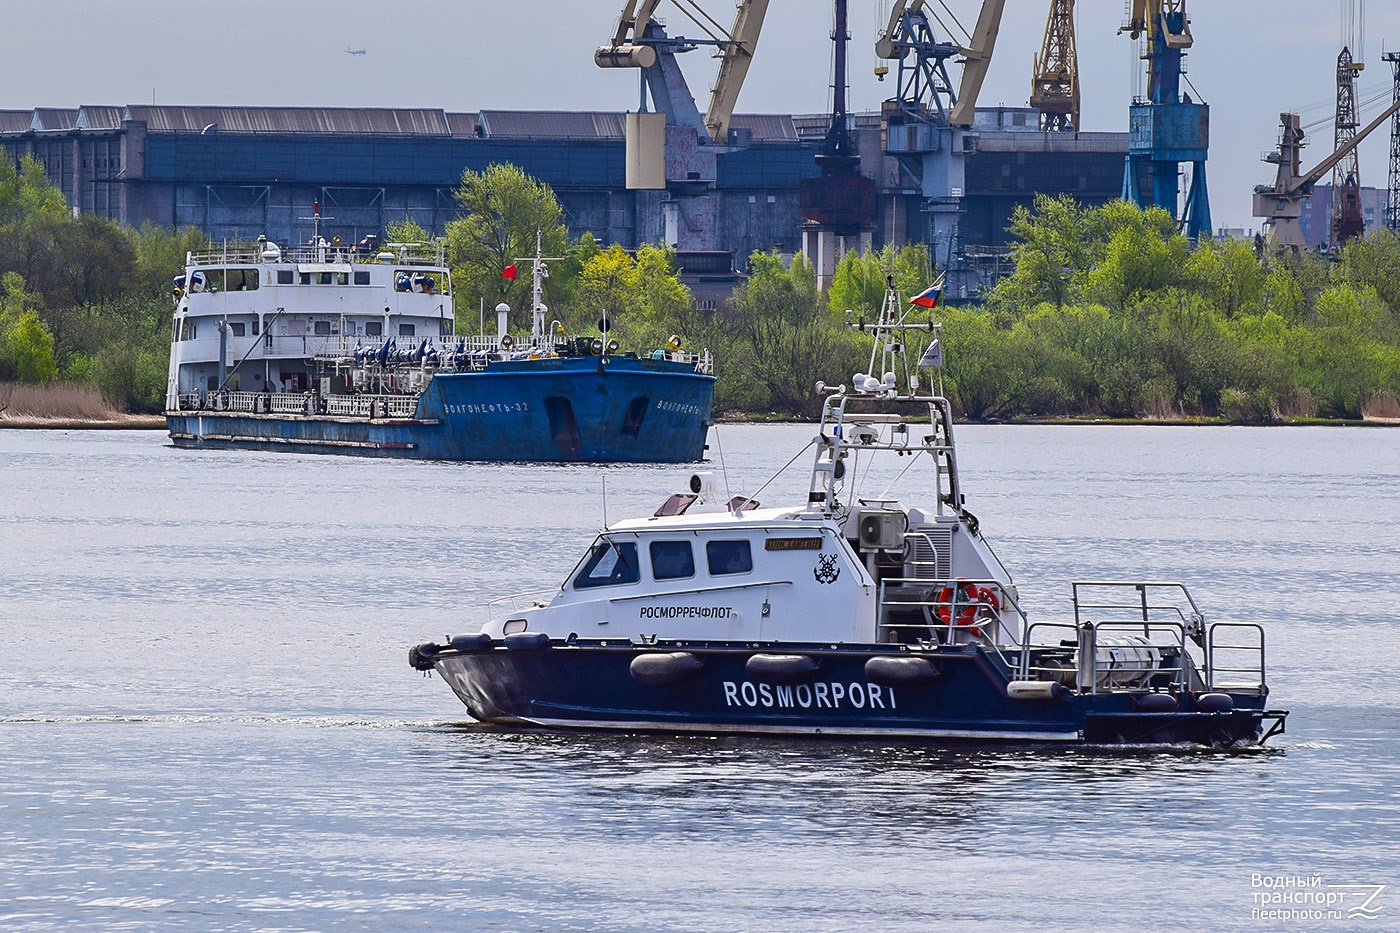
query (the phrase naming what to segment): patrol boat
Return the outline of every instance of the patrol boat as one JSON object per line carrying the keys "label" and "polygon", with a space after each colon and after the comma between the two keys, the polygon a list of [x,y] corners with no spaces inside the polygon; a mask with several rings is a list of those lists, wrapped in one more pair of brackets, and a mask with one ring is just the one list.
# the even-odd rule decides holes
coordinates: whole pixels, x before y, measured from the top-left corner
{"label": "patrol boat", "polygon": [[644,462],[685,462],[702,460],[713,400],[713,362],[708,352],[684,352],[676,335],[663,348],[625,353],[607,334],[567,337],[541,300],[546,263],[537,253],[533,261],[532,324],[530,335],[512,335],[507,328],[508,305],[497,306],[496,334],[463,335],[455,328],[450,274],[439,245],[328,242],[320,236],[318,211],[316,232],[309,245],[285,249],[267,240],[187,257],[185,273],[175,279],[175,305],[165,418],[174,446],[266,449],[448,460]]}
{"label": "patrol boat", "polygon": [[[478,721],[560,729],[901,737],[917,739],[1066,743],[1189,743],[1225,747],[1255,745],[1284,730],[1286,711],[1266,708],[1265,635],[1259,624],[1207,621],[1185,584],[1160,580],[1071,582],[1072,615],[1055,621],[1033,621],[965,500],[958,472],[951,405],[940,393],[919,394],[919,368],[940,365],[939,323],[913,321],[890,284],[874,331],[869,370],[825,394],[820,426],[810,444],[811,474],[806,502],[765,508],[752,496],[721,496],[712,473],[699,472],[649,517],[615,523],[599,534],[565,582],[543,598],[509,597],[491,603],[482,630],[409,649],[411,667],[439,673]],[[896,479],[922,464],[928,477],[917,502],[862,488],[866,477],[894,474],[869,468],[874,459],[907,459]],[[905,348],[914,330],[931,331],[932,343],[911,371]]]}

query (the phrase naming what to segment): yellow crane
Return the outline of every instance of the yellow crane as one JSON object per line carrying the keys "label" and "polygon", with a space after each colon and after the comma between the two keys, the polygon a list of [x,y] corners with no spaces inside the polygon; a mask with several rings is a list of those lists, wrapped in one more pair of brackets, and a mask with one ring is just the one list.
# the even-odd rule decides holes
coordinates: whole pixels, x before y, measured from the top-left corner
{"label": "yellow crane", "polygon": [[1080,130],[1080,91],[1077,72],[1077,53],[1073,17],[1075,0],[1052,0],[1040,53],[1035,57],[1029,105],[1040,111],[1040,126],[1041,130]]}
{"label": "yellow crane", "polygon": [[[695,111],[696,122],[701,123],[713,143],[727,143],[731,118],[757,44],[769,0],[739,0],[733,22],[727,30],[694,0],[673,0],[676,9],[702,31],[704,39],[669,38],[653,19],[662,0],[625,0],[611,43],[597,49],[594,62],[600,67],[630,67],[644,69],[649,87],[659,105],[681,124],[689,123],[689,111]],[[700,119],[692,97],[670,60],[675,52],[691,50],[701,44],[714,46],[721,61],[705,115]]]}

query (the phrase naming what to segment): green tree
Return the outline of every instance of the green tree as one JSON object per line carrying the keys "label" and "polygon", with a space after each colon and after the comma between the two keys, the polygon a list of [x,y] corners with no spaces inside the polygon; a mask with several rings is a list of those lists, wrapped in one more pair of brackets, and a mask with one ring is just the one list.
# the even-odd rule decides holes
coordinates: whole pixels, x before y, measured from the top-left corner
{"label": "green tree", "polygon": [[820,413],[821,399],[814,390],[816,381],[846,381],[862,365],[855,345],[845,326],[844,314],[833,313],[817,288],[813,268],[799,254],[787,268],[776,254],[754,253],[749,260],[749,279],[737,289],[730,303],[728,322],[734,338],[718,358],[719,390],[718,407],[771,412],[811,418]]}
{"label": "green tree", "polygon": [[503,278],[503,271],[523,258],[536,255],[536,234],[540,235],[544,256],[563,257],[568,245],[567,230],[563,222],[563,210],[549,186],[533,178],[512,164],[492,164],[482,172],[465,171],[454,196],[465,215],[448,223],[445,231],[459,307],[471,307],[484,300],[489,309],[502,301],[516,309],[517,322],[529,319],[520,311],[529,307],[530,284],[528,266],[521,264],[515,279]]}
{"label": "green tree", "polygon": [[436,239],[433,235],[413,218],[406,214],[401,221],[386,223],[385,234],[385,242],[403,244],[426,244],[431,243]]}
{"label": "green tree", "polygon": [[1046,301],[1060,308],[1075,301],[1079,287],[1078,280],[1089,266],[1089,233],[1085,209],[1070,196],[1050,197],[1038,194],[1030,211],[1020,205],[1015,208],[1008,230],[1016,241],[1010,252],[1015,270],[996,287],[990,300],[994,308],[1023,312]]}
{"label": "green tree", "polygon": [[128,228],[125,232],[134,252],[134,267],[130,272],[127,293],[141,299],[165,299],[171,294],[173,278],[183,272],[189,254],[208,251],[212,245],[203,231],[191,226],[173,230],[147,222],[138,229]]}
{"label": "green tree", "polygon": [[828,302],[832,312],[843,313],[848,309],[868,320],[873,320],[883,304],[888,276],[893,275],[901,302],[922,291],[932,283],[933,275],[926,246],[921,243],[897,248],[888,245],[876,252],[859,253],[849,252],[838,262],[828,294]]}
{"label": "green tree", "polygon": [[57,378],[58,370],[54,357],[54,339],[41,319],[39,312],[40,303],[37,297],[26,290],[22,277],[13,272],[6,272],[0,280],[0,380],[16,380],[28,383],[45,383]]}

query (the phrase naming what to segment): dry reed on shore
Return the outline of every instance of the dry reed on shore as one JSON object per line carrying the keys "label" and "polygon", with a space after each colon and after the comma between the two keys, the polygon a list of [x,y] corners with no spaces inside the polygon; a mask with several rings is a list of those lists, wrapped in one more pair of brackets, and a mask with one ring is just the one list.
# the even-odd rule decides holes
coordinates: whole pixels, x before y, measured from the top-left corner
{"label": "dry reed on shore", "polygon": [[1373,421],[1388,422],[1400,422],[1400,403],[1395,396],[1388,392],[1382,391],[1372,396],[1366,403],[1362,405],[1361,412],[1363,419]]}
{"label": "dry reed on shore", "polygon": [[57,419],[87,421],[109,421],[121,419],[121,415],[104,401],[100,393],[91,387],[62,383],[35,385],[16,383],[0,383],[0,419]]}

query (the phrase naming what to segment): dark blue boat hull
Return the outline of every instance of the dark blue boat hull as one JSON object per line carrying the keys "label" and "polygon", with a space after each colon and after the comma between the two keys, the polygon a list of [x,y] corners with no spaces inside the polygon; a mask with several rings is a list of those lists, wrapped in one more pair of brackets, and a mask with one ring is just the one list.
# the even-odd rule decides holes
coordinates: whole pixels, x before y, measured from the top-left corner
{"label": "dark blue boat hull", "polygon": [[[1006,690],[1010,677],[993,655],[971,646],[908,652],[879,646],[670,644],[640,647],[627,642],[537,641],[509,647],[497,642],[480,650],[458,651],[445,646],[410,660],[434,666],[478,721],[555,728],[905,737],[938,740],[1122,743],[1140,744],[1191,743],[1214,746],[1250,745],[1260,742],[1266,718],[1262,696],[1232,695],[1233,708],[1223,711],[1202,710],[1190,694],[1178,695],[1179,709],[1169,713],[1141,702],[1141,696],[1119,693],[1079,694],[1066,690],[1046,699],[1012,699]],[[906,683],[873,680],[867,663],[875,657],[927,659],[934,675]],[[774,651],[813,659],[817,668],[808,676],[795,680],[753,673],[752,657]],[[666,682],[639,676],[633,662],[641,655],[671,652],[691,656],[691,666]]]}
{"label": "dark blue boat hull", "polygon": [[445,460],[576,462],[690,462],[702,459],[713,403],[714,376],[695,373],[691,367],[677,363],[619,357],[581,357],[496,363],[481,372],[437,374],[429,384],[412,419],[317,416],[208,411],[166,412],[169,433],[175,446],[256,449],[286,449],[307,452]]}

